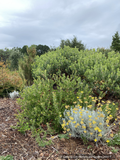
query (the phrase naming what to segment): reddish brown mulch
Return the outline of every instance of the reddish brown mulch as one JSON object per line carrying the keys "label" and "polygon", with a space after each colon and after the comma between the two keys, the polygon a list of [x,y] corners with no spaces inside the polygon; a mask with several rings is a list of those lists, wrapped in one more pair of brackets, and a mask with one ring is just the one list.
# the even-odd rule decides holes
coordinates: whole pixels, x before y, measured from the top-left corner
{"label": "reddish brown mulch", "polygon": [[[31,132],[29,131],[24,135],[19,132],[15,129],[11,129],[10,125],[16,125],[17,121],[15,118],[14,114],[16,114],[18,108],[20,111],[20,107],[16,102],[16,100],[14,100],[7,98],[0,98],[0,156],[12,155],[14,158],[14,160],[32,160],[39,159],[37,160],[48,159],[57,159],[61,160],[60,155],[68,154],[72,154],[72,156],[76,154],[80,156],[86,155],[86,154],[90,156],[102,156],[107,155],[109,154],[114,155],[115,159],[120,159],[120,147],[119,146],[115,146],[115,148],[119,150],[116,154],[111,152],[112,148],[104,144],[104,145],[99,143],[97,148],[94,142],[90,142],[86,145],[84,145],[82,140],[73,138],[67,139],[63,139],[55,138],[52,145],[44,147],[39,147],[34,138],[31,137]],[[115,126],[113,129],[113,133],[117,131],[119,127],[120,126]],[[89,145],[93,146],[92,147],[88,149]],[[80,159],[84,159],[86,157],[84,157]],[[119,110],[120,112],[120,108],[119,106]]]}

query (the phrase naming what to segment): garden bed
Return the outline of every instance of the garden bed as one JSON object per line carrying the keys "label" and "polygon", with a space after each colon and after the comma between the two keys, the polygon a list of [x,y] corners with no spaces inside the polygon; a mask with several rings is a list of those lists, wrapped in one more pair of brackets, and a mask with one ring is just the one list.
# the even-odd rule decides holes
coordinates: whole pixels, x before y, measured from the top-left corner
{"label": "garden bed", "polygon": [[[20,110],[20,106],[16,103],[16,100],[13,100],[9,98],[1,98],[0,101],[0,152],[0,156],[4,156],[11,155],[13,156],[15,160],[23,160],[21,159],[28,160],[32,160],[39,159],[37,160],[48,159],[63,159],[59,156],[66,154],[78,154],[79,156],[86,155],[86,154],[90,156],[102,156],[107,155],[109,154],[114,155],[115,159],[120,159],[120,147],[116,145],[115,147],[114,145],[114,149],[112,147],[108,147],[107,144],[104,144],[98,143],[98,147],[96,146],[94,142],[88,142],[88,144],[84,144],[82,139],[75,138],[65,139],[64,138],[60,139],[56,134],[55,139],[52,140],[54,144],[47,146],[43,147],[39,147],[34,138],[32,137],[31,136],[31,132],[27,131],[25,135],[22,134],[15,129],[13,129],[9,126],[14,125],[18,124],[17,123],[17,119],[16,121],[14,114],[17,114],[17,109]],[[119,125],[115,125],[112,129],[112,133],[117,133],[119,129]],[[119,110],[118,114],[120,117],[120,101],[119,104]],[[113,153],[112,150],[115,150],[113,151],[118,150],[117,153]],[[42,125],[42,126],[45,130],[46,125]],[[46,137],[49,139],[51,136]]]}

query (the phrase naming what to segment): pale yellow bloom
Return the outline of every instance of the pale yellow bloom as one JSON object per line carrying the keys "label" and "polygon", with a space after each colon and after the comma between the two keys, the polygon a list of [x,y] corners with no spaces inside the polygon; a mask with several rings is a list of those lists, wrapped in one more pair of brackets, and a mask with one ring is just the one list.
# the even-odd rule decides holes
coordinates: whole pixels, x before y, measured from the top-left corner
{"label": "pale yellow bloom", "polygon": [[66,125],[64,124],[60,125],[62,126],[62,128]]}
{"label": "pale yellow bloom", "polygon": [[109,135],[112,137],[115,135],[111,134]]}
{"label": "pale yellow bloom", "polygon": [[78,102],[73,102],[73,104],[76,104]]}
{"label": "pale yellow bloom", "polygon": [[66,109],[69,108],[69,105],[66,105],[65,107]]}
{"label": "pale yellow bloom", "polygon": [[98,139],[94,139],[95,143],[97,140]]}
{"label": "pale yellow bloom", "polygon": [[85,103],[88,103],[86,100]]}
{"label": "pale yellow bloom", "polygon": [[100,117],[104,117],[104,115],[102,114],[100,114]]}
{"label": "pale yellow bloom", "polygon": [[97,104],[98,106],[102,104],[100,103]]}
{"label": "pale yellow bloom", "polygon": [[75,118],[72,117],[68,117],[72,120]]}
{"label": "pale yellow bloom", "polygon": [[109,143],[111,141],[108,140],[105,142]]}
{"label": "pale yellow bloom", "polygon": [[94,129],[96,132],[97,128],[97,127],[95,127]]}
{"label": "pale yellow bloom", "polygon": [[94,124],[97,122],[93,121],[91,122]]}
{"label": "pale yellow bloom", "polygon": [[102,111],[102,108],[99,108],[99,111]]}
{"label": "pale yellow bloom", "polygon": [[78,108],[81,109],[83,107],[81,106]]}
{"label": "pale yellow bloom", "polygon": [[82,121],[79,123],[84,124],[84,122]]}
{"label": "pale yellow bloom", "polygon": [[79,109],[77,108],[72,109],[77,111]]}
{"label": "pale yellow bloom", "polygon": [[90,118],[93,116],[89,115],[87,116]]}
{"label": "pale yellow bloom", "polygon": [[98,132],[99,132],[103,131],[99,129]]}
{"label": "pale yellow bloom", "polygon": [[73,121],[73,123],[76,123],[76,121]]}
{"label": "pale yellow bloom", "polygon": [[77,112],[73,111],[73,113],[77,114]]}
{"label": "pale yellow bloom", "polygon": [[109,100],[107,102],[108,104],[111,103]]}
{"label": "pale yellow bloom", "polygon": [[86,129],[86,126],[82,126],[83,129]]}
{"label": "pale yellow bloom", "polygon": [[98,136],[102,137],[102,136],[101,132]]}

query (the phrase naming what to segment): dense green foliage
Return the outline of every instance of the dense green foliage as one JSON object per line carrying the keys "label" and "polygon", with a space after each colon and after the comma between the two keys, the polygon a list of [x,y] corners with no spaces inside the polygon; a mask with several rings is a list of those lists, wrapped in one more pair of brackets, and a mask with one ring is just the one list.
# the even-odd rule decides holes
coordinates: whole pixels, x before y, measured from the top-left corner
{"label": "dense green foliage", "polygon": [[32,46],[28,48],[27,51],[27,55],[23,55],[25,56],[19,60],[19,73],[22,79],[24,79],[25,77],[27,85],[32,85],[33,83],[33,79],[31,69],[32,71],[31,66],[31,65],[34,61],[34,57],[36,56],[36,50],[34,46]]}
{"label": "dense green foliage", "polygon": [[60,70],[62,75],[64,73],[67,75],[65,76],[70,75],[74,72],[73,71],[71,68],[71,65],[76,63],[79,57],[79,53],[78,49],[70,48],[69,46],[65,46],[64,49],[59,49],[58,47],[56,51],[49,52],[44,55],[40,56],[41,57],[36,56],[35,59],[35,61],[32,66],[33,76],[34,78],[38,78],[36,77],[39,76],[42,78],[45,78],[45,71],[46,73],[47,78],[51,78],[51,75],[55,74],[59,74],[59,70]]}
{"label": "dense green foliage", "polygon": [[[45,82],[44,79],[39,80],[41,79],[34,80],[34,84],[32,86],[25,89],[20,94],[20,95],[22,99],[18,99],[18,103],[22,106],[21,108],[23,111],[16,116],[19,120],[18,127],[19,131],[23,132],[24,133],[29,127],[34,125],[36,128],[40,126],[41,122],[45,124],[51,122],[53,128],[52,129],[56,131],[60,131],[61,129],[60,123],[59,120],[59,115],[63,113],[65,109],[65,105],[73,105],[73,102],[77,100],[77,97],[80,93],[81,89],[83,90],[84,88],[85,92],[85,95],[89,95],[91,93],[91,89],[83,82],[82,83],[81,78],[77,77],[71,75],[71,78],[67,77],[67,80],[64,74],[61,78],[61,81],[58,76],[54,75],[54,77],[55,81],[47,79]],[[56,81],[58,85],[56,90],[53,89],[53,84],[56,83]],[[76,94],[75,92],[76,87],[78,90]],[[77,84],[75,80],[75,78],[78,82]]]}
{"label": "dense green foliage", "polygon": [[112,49],[99,48],[97,48],[97,51],[100,52],[105,55],[106,59],[108,57],[108,53],[112,51]]}
{"label": "dense green foliage", "polygon": [[8,60],[10,53],[11,55],[11,50],[10,50],[6,48],[3,50],[4,49],[0,49],[0,61],[3,60],[6,64],[7,58]]}
{"label": "dense green foliage", "polygon": [[23,55],[19,50],[13,49],[12,49],[8,59],[9,64],[10,62],[9,69],[12,70],[18,70],[18,63],[19,59],[23,59]]}
{"label": "dense green foliage", "polygon": [[6,156],[0,156],[0,160],[14,160],[13,157],[14,156],[8,155]]}
{"label": "dense green foliage", "polygon": [[4,64],[4,62],[0,61],[0,97],[6,97],[7,95],[7,98],[9,93],[14,91],[15,90],[20,91],[22,90],[24,86],[24,82],[23,81],[19,75],[16,71],[11,72]]}
{"label": "dense green foliage", "polygon": [[111,49],[113,49],[116,53],[117,51],[120,52],[120,37],[118,32],[117,31],[113,37],[112,36],[112,40]]}
{"label": "dense green foliage", "polygon": [[120,96],[120,89],[119,85],[120,81],[120,73],[119,69],[120,65],[120,54],[113,51],[107,53],[107,57],[98,50],[96,52],[93,48],[93,50],[78,51],[78,49],[72,48],[66,46],[62,49],[59,49],[59,47],[56,51],[48,52],[47,54],[40,56],[42,57],[35,56],[35,61],[32,65],[32,70],[34,79],[35,78],[40,77],[45,79],[48,78],[50,79],[52,74],[59,74],[60,71],[62,75],[64,72],[66,76],[69,75],[69,76],[76,71],[76,75],[86,80],[86,81],[90,86],[96,93],[99,96],[101,91],[108,94],[113,94]]}
{"label": "dense green foliage", "polygon": [[51,49],[46,45],[37,45],[36,48],[36,53],[37,51],[36,55],[41,56],[41,55],[46,53]]}
{"label": "dense green foliage", "polygon": [[64,46],[68,46],[72,48],[76,48],[74,47],[78,48],[79,52],[81,50],[85,50],[85,48],[84,44],[82,44],[80,40],[79,42],[75,36],[74,37],[71,41],[69,39],[65,40],[61,40],[60,47],[61,48],[62,48],[63,50]]}

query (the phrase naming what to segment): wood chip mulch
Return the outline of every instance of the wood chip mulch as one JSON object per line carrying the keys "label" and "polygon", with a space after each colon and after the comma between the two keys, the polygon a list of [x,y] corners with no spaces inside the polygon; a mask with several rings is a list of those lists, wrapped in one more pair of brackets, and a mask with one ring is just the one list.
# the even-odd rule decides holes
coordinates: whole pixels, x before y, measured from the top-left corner
{"label": "wood chip mulch", "polygon": [[[106,144],[98,144],[98,146],[96,146],[94,142],[90,142],[86,145],[84,145],[82,140],[80,139],[75,138],[65,139],[64,138],[60,139],[56,136],[55,140],[54,138],[53,140],[53,144],[48,146],[42,147],[38,146],[38,145],[33,137],[31,137],[31,132],[27,131],[25,135],[21,134],[20,132],[15,129],[13,129],[9,126],[15,126],[17,122],[17,121],[14,114],[18,114],[17,109],[20,110],[20,106],[16,103],[16,100],[13,100],[9,98],[0,98],[0,156],[4,156],[11,155],[14,157],[14,160],[43,160],[41,159],[48,160],[53,160],[68,159],[64,157],[63,158],[59,156],[64,156],[70,154],[74,157],[70,159],[76,159],[75,154],[80,158],[84,160],[85,159],[85,155],[89,157],[89,159],[93,160],[95,158],[94,156],[100,156],[105,158],[98,158],[101,159],[110,159],[110,157],[106,158],[104,156],[109,154],[112,158],[111,159],[120,160],[120,146],[115,146],[115,148],[119,150],[118,151],[117,153],[113,153],[111,152],[112,148],[107,146]],[[115,130],[115,127],[113,132],[117,131],[118,126],[117,125]],[[87,147],[91,145],[90,149]],[[93,157],[90,158],[90,156],[93,156]]]}

